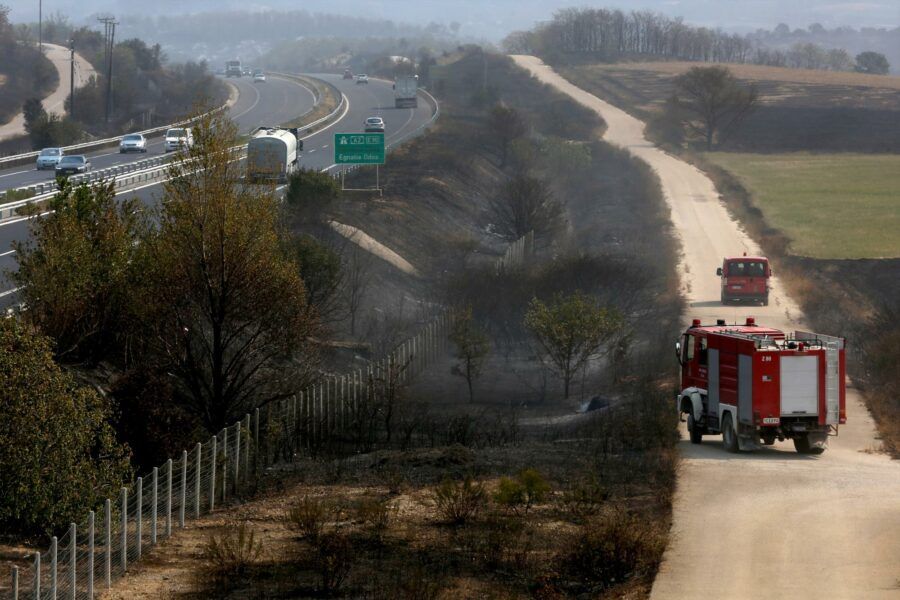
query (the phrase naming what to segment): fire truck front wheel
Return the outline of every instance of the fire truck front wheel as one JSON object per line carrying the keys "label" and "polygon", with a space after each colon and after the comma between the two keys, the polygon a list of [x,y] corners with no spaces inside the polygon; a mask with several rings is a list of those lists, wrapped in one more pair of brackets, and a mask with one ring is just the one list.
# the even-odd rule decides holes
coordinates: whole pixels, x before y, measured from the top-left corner
{"label": "fire truck front wheel", "polygon": [[737,436],[733,428],[731,416],[730,414],[726,414],[723,420],[723,441],[725,450],[731,453],[739,453],[739,446]]}
{"label": "fire truck front wheel", "polygon": [[794,445],[797,452],[801,454],[820,455],[825,452],[825,447],[823,443],[815,443],[810,441],[808,435],[804,435],[793,438]]}
{"label": "fire truck front wheel", "polygon": [[696,444],[700,444],[702,441],[703,432],[702,428],[697,425],[692,414],[688,414],[687,427],[690,435],[690,439],[691,443]]}

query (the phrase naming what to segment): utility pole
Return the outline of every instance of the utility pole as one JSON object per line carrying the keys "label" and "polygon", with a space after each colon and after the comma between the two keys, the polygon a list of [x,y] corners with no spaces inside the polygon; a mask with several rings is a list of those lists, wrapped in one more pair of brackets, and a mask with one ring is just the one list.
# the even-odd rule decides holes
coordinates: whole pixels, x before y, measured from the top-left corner
{"label": "utility pole", "polygon": [[39,48],[42,52],[43,49],[42,40],[42,0],[39,0]]}
{"label": "utility pole", "polygon": [[106,102],[105,122],[109,123],[113,107],[112,104],[112,89],[113,67],[113,54],[115,35],[115,28],[118,23],[113,16],[108,17],[104,17],[97,19],[104,24],[105,28],[106,45],[107,67],[107,79]]}
{"label": "utility pole", "polygon": [[74,119],[75,112],[74,109],[74,92],[75,86],[74,82],[75,74],[75,42],[73,38],[70,42],[70,99],[69,114],[70,118]]}

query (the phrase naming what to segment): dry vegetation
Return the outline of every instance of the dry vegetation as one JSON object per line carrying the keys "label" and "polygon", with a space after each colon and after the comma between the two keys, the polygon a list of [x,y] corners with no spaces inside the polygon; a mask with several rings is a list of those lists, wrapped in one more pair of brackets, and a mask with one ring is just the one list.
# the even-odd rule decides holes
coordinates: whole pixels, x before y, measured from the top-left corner
{"label": "dry vegetation", "polygon": [[[757,85],[760,95],[760,105],[739,130],[725,144],[722,149],[752,152],[814,151],[895,152],[900,148],[900,120],[896,117],[900,108],[900,77],[729,64],[729,68],[740,81]],[[674,92],[673,79],[698,63],[658,62],[578,66],[563,69],[563,73],[571,80],[644,120],[650,120]]]}
{"label": "dry vegetation", "polygon": [[[442,358],[412,385],[391,386],[390,400],[372,415],[373,433],[338,438],[262,480],[262,498],[211,515],[157,550],[135,575],[121,582],[107,598],[270,598],[274,597],[433,598],[646,598],[667,540],[677,464],[675,417],[668,406],[675,370],[665,368],[681,308],[672,264],[676,255],[657,182],[642,164],[602,143],[589,141],[603,124],[570,101],[533,81],[504,57],[468,51],[431,73],[444,113],[437,131],[404,147],[388,160],[385,197],[346,195],[325,211],[325,217],[359,228],[411,262],[422,276],[407,275],[377,259],[368,266],[370,281],[360,311],[358,341],[376,355],[416,328],[431,303],[467,305],[491,344],[471,396],[455,355]],[[563,400],[562,383],[542,365],[522,319],[530,300],[578,290],[624,314],[627,327],[608,353],[579,374],[571,399]],[[526,268],[499,272],[491,265],[507,244],[491,227],[490,201],[513,171],[522,169],[545,180],[564,208],[564,227],[539,239],[537,254]],[[520,112],[530,127],[503,150],[491,138],[492,109],[500,102]],[[337,349],[326,361],[335,371],[356,358]],[[487,63],[490,86],[481,90],[469,84]],[[604,396],[596,411],[576,412],[581,402],[596,395]],[[350,336],[345,324],[335,324],[336,334]]]}

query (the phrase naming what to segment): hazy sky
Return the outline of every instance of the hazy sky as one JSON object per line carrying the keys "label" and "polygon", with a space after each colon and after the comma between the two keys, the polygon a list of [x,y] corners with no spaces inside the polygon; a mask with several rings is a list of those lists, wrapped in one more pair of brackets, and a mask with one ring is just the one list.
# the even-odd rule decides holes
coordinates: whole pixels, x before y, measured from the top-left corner
{"label": "hazy sky", "polygon": [[[673,16],[681,16],[692,24],[719,27],[742,32],[759,28],[771,28],[781,21],[801,29],[816,21],[829,28],[839,25],[889,27],[900,26],[900,0],[839,1],[835,0],[562,0],[274,0],[267,2],[248,0],[157,0],[146,3],[133,0],[42,0],[45,14],[59,10],[76,22],[80,22],[96,11],[110,11],[116,13],[173,14],[231,8],[249,10],[272,8],[295,9],[366,16],[423,24],[432,21],[447,23],[458,21],[463,25],[462,35],[499,39],[511,30],[529,28],[534,22],[548,18],[556,8],[569,6],[591,6],[630,9],[652,9]],[[0,0],[11,8],[11,16],[14,21],[36,19],[38,0]]]}

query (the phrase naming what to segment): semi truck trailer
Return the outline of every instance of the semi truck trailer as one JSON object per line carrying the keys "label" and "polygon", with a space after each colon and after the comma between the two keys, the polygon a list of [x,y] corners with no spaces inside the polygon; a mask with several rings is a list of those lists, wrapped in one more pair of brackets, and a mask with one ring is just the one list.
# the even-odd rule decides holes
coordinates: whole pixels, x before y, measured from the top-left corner
{"label": "semi truck trailer", "polygon": [[288,129],[272,127],[259,128],[249,142],[247,150],[247,159],[248,179],[252,182],[272,181],[283,182],[299,167],[299,154],[303,148],[303,142],[299,138],[299,133],[297,129]]}
{"label": "semi truck trailer", "polygon": [[395,95],[395,108],[416,108],[418,104],[417,100],[418,80],[418,75],[398,77],[395,81],[393,87]]}

